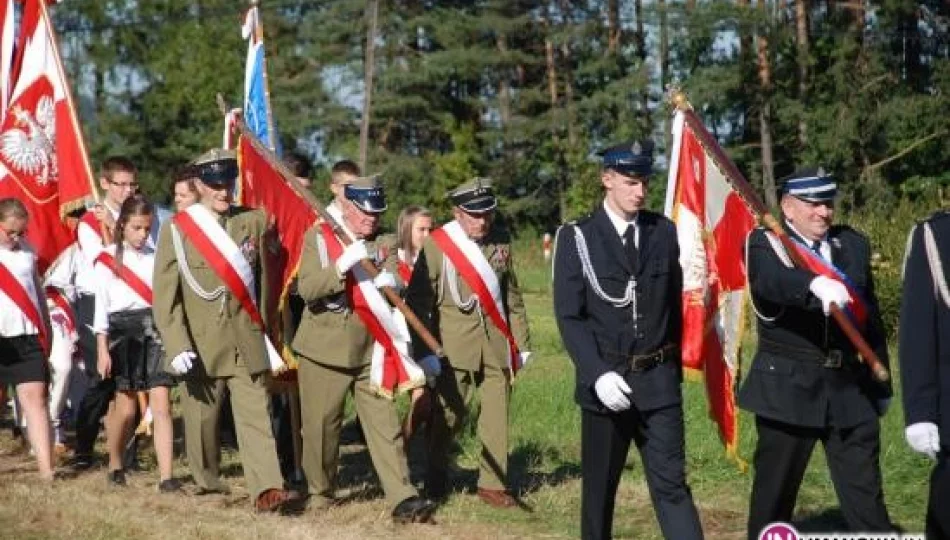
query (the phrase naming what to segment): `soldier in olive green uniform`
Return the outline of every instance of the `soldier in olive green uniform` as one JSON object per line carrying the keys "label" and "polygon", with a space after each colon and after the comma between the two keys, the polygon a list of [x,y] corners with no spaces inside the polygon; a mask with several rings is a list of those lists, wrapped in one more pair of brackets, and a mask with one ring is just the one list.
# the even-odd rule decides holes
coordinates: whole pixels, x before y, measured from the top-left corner
{"label": "soldier in olive green uniform", "polygon": [[380,395],[370,382],[371,357],[374,341],[358,314],[353,312],[346,290],[348,273],[362,259],[369,258],[382,270],[373,283],[376,287],[396,286],[395,269],[397,262],[395,249],[384,245],[377,232],[380,215],[386,208],[383,190],[378,177],[356,179],[344,187],[343,197],[337,199],[327,210],[357,240],[333,257],[332,253],[337,241],[327,237],[324,222],[318,222],[306,233],[296,289],[307,305],[292,346],[300,358],[298,377],[300,388],[303,435],[303,467],[312,498],[311,504],[328,504],[334,495],[338,464],[340,432],[346,393],[353,392],[357,412],[362,421],[370,455],[388,500],[396,506],[391,517],[398,522],[427,521],[436,507],[432,502],[420,497],[410,482],[399,421],[392,401]]}
{"label": "soldier in olive green uniform", "polygon": [[[167,221],[160,231],[154,271],[154,317],[166,351],[166,370],[182,378],[181,395],[186,435],[186,451],[195,481],[202,491],[227,491],[219,478],[220,442],[218,432],[219,416],[224,389],[229,389],[245,478],[257,509],[264,511],[287,511],[296,509],[301,499],[297,494],[284,490],[269,419],[265,380],[278,365],[272,365],[265,344],[265,335],[211,265],[206,256],[181,229],[178,217]],[[231,206],[231,194],[238,171],[233,151],[213,150],[195,160],[200,208],[188,209],[206,212],[237,245],[253,271],[258,305],[266,305],[266,275],[260,250],[265,248],[268,221],[263,211]]]}
{"label": "soldier in olive green uniform", "polygon": [[[441,341],[447,358],[443,359],[435,390],[438,398],[431,421],[428,453],[429,465],[426,481],[427,495],[441,498],[447,491],[448,454],[453,437],[464,423],[476,391],[480,392],[481,408],[477,429],[482,446],[479,468],[478,494],[487,504],[502,508],[515,506],[516,502],[507,491],[508,407],[511,378],[509,341],[487,315],[476,295],[430,234],[417,260],[406,295],[407,303]],[[474,241],[497,277],[510,330],[521,354],[522,363],[528,359],[530,347],[528,324],[511,257],[509,235],[498,226],[493,226],[494,210],[497,203],[489,180],[477,178],[449,192],[455,219],[469,240]],[[413,336],[414,355],[425,370],[430,371],[436,359],[420,340]]]}

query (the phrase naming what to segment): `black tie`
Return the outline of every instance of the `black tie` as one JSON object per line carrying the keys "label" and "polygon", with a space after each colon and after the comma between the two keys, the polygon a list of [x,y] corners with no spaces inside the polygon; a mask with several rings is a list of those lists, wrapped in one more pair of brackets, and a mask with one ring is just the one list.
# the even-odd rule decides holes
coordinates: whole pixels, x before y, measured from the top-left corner
{"label": "black tie", "polygon": [[812,246],[812,250],[820,256],[821,256],[821,241],[814,241],[813,245]]}
{"label": "black tie", "polygon": [[629,224],[623,235],[625,252],[627,259],[631,262],[631,266],[635,271],[637,267],[639,255],[635,240],[635,225]]}

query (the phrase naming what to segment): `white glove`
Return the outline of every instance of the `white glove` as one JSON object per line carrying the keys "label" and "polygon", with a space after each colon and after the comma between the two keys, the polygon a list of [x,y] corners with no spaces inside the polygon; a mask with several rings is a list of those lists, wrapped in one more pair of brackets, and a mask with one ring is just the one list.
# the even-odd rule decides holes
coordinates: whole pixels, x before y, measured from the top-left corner
{"label": "white glove", "polygon": [[932,459],[935,459],[937,454],[940,450],[940,442],[939,431],[937,425],[931,422],[918,422],[907,427],[905,431],[905,437],[909,445],[914,451],[926,455]]}
{"label": "white glove", "polygon": [[196,353],[189,351],[184,351],[180,353],[171,361],[170,366],[173,372],[177,375],[183,375],[192,369],[194,361],[197,357]]}
{"label": "white glove", "polygon": [[840,282],[824,276],[818,276],[810,282],[809,287],[810,291],[822,302],[822,307],[825,315],[829,315],[831,304],[837,304],[840,308],[844,308],[851,299],[850,295],[844,285]]}
{"label": "white glove", "polygon": [[368,254],[364,240],[356,240],[344,249],[335,262],[335,266],[338,272],[343,275],[362,260],[368,258]]}
{"label": "white glove", "polygon": [[281,356],[272,343],[270,338],[265,336],[265,347],[267,354],[270,368],[272,375],[279,375],[287,371],[289,368],[283,360]]}
{"label": "white glove", "polygon": [[427,378],[436,378],[441,374],[442,368],[440,358],[436,355],[429,354],[422,358],[418,363],[418,364],[425,374]]}
{"label": "white glove", "polygon": [[614,412],[620,412],[629,409],[631,405],[628,395],[631,391],[631,389],[623,378],[617,372],[609,371],[598,378],[594,385],[595,392],[599,400],[610,410]]}
{"label": "white glove", "polygon": [[377,289],[381,289],[385,287],[397,288],[397,282],[395,277],[393,273],[386,270],[381,270],[373,280],[373,284]]}
{"label": "white glove", "polygon": [[521,367],[524,368],[528,363],[532,355],[532,352],[520,352]]}

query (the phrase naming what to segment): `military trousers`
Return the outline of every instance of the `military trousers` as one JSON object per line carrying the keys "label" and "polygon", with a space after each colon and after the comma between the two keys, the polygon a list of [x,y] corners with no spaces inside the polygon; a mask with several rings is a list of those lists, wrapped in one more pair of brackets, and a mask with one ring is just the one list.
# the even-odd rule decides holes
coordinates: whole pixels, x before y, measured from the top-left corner
{"label": "military trousers", "polygon": [[410,482],[403,436],[394,402],[379,395],[370,385],[370,365],[354,368],[335,367],[317,363],[307,359],[301,359],[298,371],[301,407],[301,425],[303,444],[302,466],[311,497],[322,499],[318,504],[329,502],[335,495],[339,462],[339,446],[346,394],[352,391],[357,414],[361,420],[370,456],[387,500],[394,505],[418,493]]}
{"label": "military trousers", "polygon": [[200,489],[212,491],[227,491],[220,479],[220,434],[219,425],[225,389],[229,391],[240,455],[249,493],[255,499],[266,490],[283,488],[283,480],[278,462],[269,413],[269,398],[265,385],[266,373],[251,376],[243,365],[238,365],[230,377],[212,377],[199,373],[184,378],[180,385],[182,415],[184,420],[186,452],[191,472]]}
{"label": "military trousers", "polygon": [[926,521],[926,538],[933,540],[950,540],[950,514],[947,510],[950,505],[950,447],[943,446],[931,475],[928,507]]}
{"label": "military trousers", "polygon": [[842,514],[851,530],[863,532],[889,532],[894,530],[884,503],[881,472],[879,462],[880,447],[879,424],[877,418],[846,429],[829,427],[813,428],[792,425],[756,415],[756,426],[758,438],[754,458],[755,469],[748,522],[748,538],[756,540],[764,527],[773,521],[791,522],[798,493],[811,455],[818,439],[823,443],[830,475],[838,497]]}
{"label": "military trousers", "polygon": [[702,540],[703,534],[700,520],[686,477],[685,436],[683,408],[678,404],[650,411],[639,411],[634,407],[618,413],[598,413],[583,408],[581,422],[581,464],[582,474],[581,537],[585,540],[605,540],[611,538],[617,490],[632,442],[639,451],[654,510],[664,538],[674,540]]}
{"label": "military trousers", "polygon": [[[510,386],[507,370],[483,362],[479,370],[473,371],[455,369],[445,363],[436,384],[436,399],[433,408],[433,417],[430,422],[427,449],[429,464],[428,477],[437,482],[444,482],[449,464],[449,455],[455,438],[465,423],[472,409],[476,393],[480,398],[480,410],[477,421],[477,435],[481,444],[479,463],[478,487],[493,490],[506,490],[508,483],[508,413],[510,393]],[[441,492],[444,486],[426,486],[435,493]]]}

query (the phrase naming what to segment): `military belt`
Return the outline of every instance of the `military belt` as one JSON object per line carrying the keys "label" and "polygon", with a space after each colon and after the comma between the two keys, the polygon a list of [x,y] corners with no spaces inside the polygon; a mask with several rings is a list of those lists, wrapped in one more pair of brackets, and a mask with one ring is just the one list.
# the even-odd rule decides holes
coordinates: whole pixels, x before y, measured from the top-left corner
{"label": "military belt", "polygon": [[610,358],[622,358],[629,368],[630,372],[638,372],[647,371],[656,367],[670,360],[677,359],[678,345],[672,343],[668,343],[652,353],[639,355],[625,355],[609,352],[602,353],[603,356]]}
{"label": "military belt", "polygon": [[829,369],[839,369],[848,365],[855,359],[854,354],[840,349],[832,348],[824,350],[818,348],[802,347],[781,343],[765,338],[759,338],[759,351],[772,354],[782,358],[812,365],[816,364],[821,367]]}

